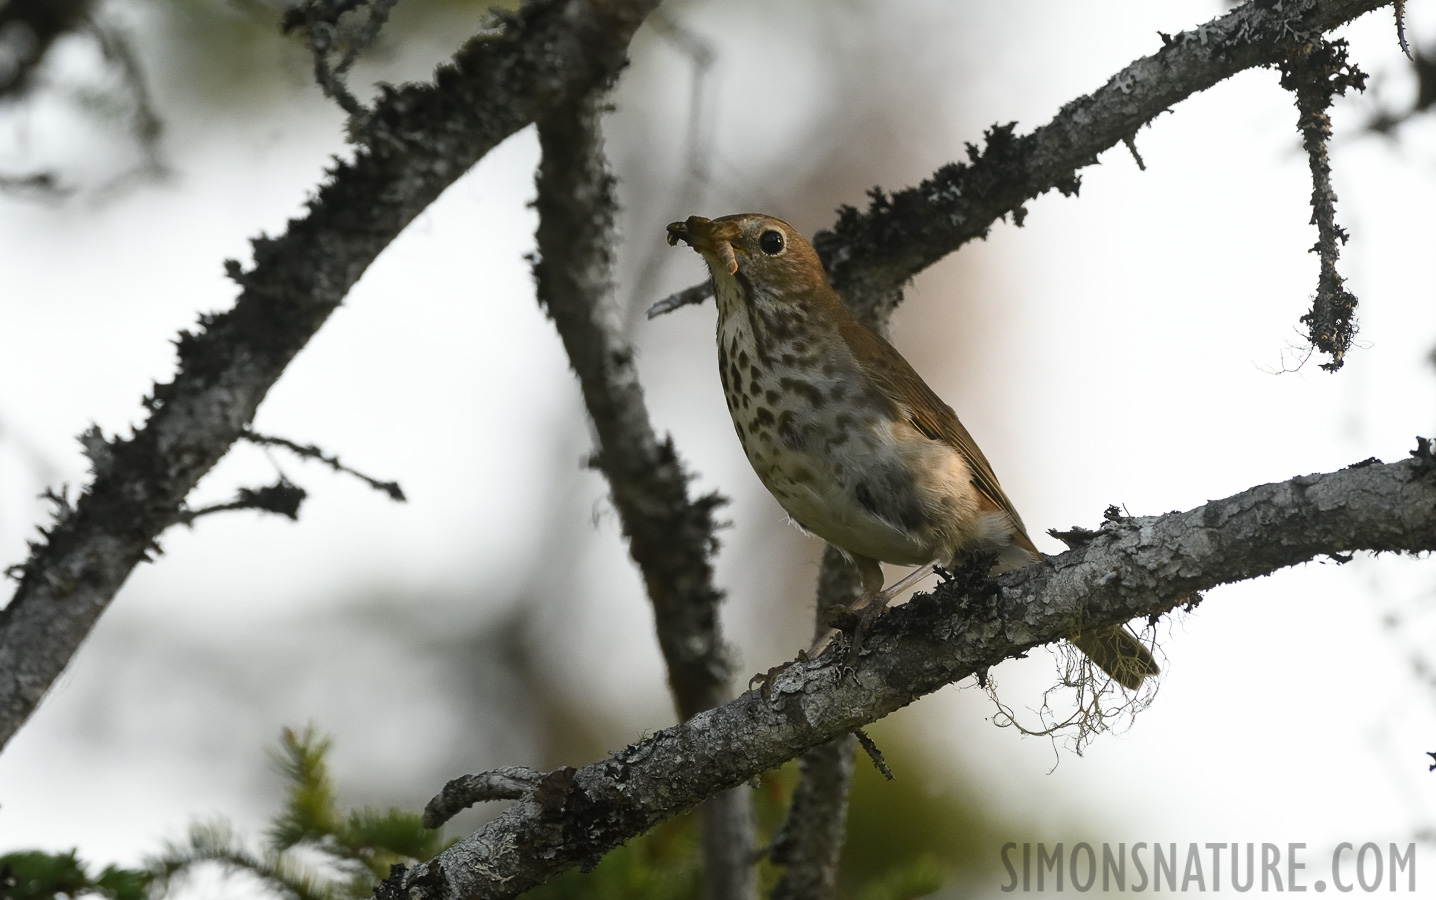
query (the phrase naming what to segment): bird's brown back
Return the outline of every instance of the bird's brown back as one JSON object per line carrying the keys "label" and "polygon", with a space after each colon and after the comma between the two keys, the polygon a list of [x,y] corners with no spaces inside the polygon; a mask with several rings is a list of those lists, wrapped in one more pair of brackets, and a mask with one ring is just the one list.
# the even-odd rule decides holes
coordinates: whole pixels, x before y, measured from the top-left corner
{"label": "bird's brown back", "polygon": [[885,339],[863,324],[838,302],[842,310],[838,317],[839,332],[865,374],[883,394],[893,398],[905,409],[913,426],[933,440],[943,441],[957,451],[968,465],[973,483],[984,500],[1010,517],[1015,529],[1014,541],[1040,559],[1041,555],[1026,532],[1020,516],[1000,485],[991,465],[955,413],[926,383],[899,352]]}

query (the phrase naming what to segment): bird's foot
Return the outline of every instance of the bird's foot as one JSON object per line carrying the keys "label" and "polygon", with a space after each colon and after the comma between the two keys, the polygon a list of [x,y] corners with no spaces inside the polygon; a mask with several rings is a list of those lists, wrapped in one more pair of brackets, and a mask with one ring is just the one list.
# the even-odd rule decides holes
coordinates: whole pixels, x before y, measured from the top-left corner
{"label": "bird's foot", "polygon": [[864,641],[872,625],[884,612],[888,598],[880,592],[864,605],[861,601],[853,607],[837,607],[830,610],[825,618],[825,624],[842,632],[847,637],[848,647],[844,662],[845,669],[854,669],[860,656]]}

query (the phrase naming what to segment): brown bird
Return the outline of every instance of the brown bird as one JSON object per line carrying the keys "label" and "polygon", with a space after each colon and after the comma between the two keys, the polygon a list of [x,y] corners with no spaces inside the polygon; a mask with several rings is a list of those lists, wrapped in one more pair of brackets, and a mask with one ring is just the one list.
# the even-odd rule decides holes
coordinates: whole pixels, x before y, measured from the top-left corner
{"label": "brown bird", "polygon": [[[997,554],[993,574],[1043,559],[983,454],[955,414],[886,340],[858,321],[836,296],[810,243],[785,222],[762,214],[740,214],[712,220],[696,216],[666,226],[669,245],[684,241],[701,254],[710,269],[718,311],[717,338],[720,381],[741,445],[758,477],[797,525],[829,542],[857,566],[864,592],[852,607],[859,617],[850,658],[854,658],[864,630],[895,594],[936,565],[953,566],[977,553]],[[1132,690],[1160,670],[1148,649],[1126,628],[1118,626],[1073,635],[1072,642],[1118,683]],[[880,562],[924,567],[884,593]]]}

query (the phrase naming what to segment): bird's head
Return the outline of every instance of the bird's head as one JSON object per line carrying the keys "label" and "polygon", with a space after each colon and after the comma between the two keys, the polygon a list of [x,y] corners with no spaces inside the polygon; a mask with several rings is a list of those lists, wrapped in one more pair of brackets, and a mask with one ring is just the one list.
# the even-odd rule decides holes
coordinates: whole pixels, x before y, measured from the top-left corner
{"label": "bird's head", "polygon": [[683,240],[704,257],[715,280],[736,279],[744,288],[745,296],[757,290],[774,299],[789,299],[810,293],[831,291],[821,264],[811,244],[791,226],[779,219],[762,214],[747,213],[727,216],[712,220],[697,216],[667,225],[667,241],[672,246]]}

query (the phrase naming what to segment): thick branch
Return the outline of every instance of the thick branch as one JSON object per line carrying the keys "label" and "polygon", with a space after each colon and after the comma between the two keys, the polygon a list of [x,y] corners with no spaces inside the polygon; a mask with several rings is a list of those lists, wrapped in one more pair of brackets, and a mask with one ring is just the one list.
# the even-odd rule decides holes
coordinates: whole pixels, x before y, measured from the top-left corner
{"label": "thick branch", "polygon": [[539,123],[542,157],[538,180],[538,260],[533,264],[539,299],[555,323],[579,382],[598,439],[593,463],[605,474],[633,557],[642,572],[657,618],[657,627],[679,713],[683,719],[726,700],[728,669],[718,631],[717,612],[722,595],[713,585],[710,556],[716,545],[712,512],[723,500],[713,494],[691,501],[687,494],[688,477],[669,440],[660,441],[651,424],[634,362],[634,351],[619,330],[611,268],[614,239],[612,181],[602,160],[593,101],[585,101],[583,109],[565,108]]}
{"label": "thick branch", "polygon": [[227,269],[243,289],[232,312],[203,317],[198,334],[183,334],[178,342],[180,369],[172,382],[155,387],[148,421],[131,439],[116,439],[92,449],[95,477],[72,514],[58,521],[24,566],[22,583],[0,618],[0,745],[8,741],[37,705],[136,564],[147,558],[159,534],[178,519],[184,497],[245,429],[268,390],[379,253],[442,191],[502,140],[535,120],[563,98],[610,83],[624,63],[629,39],[658,0],[549,0],[531,3],[495,37],[471,42],[437,73],[435,84],[386,89],[356,139],[360,144],[352,162],[338,162],[301,219],[292,220],[284,236],[254,240],[255,267],[246,272],[231,261]]}
{"label": "thick branch", "polygon": [[[691,500],[687,490],[689,478],[668,439],[660,442],[651,424],[634,361],[634,350],[622,336],[614,293],[612,254],[615,244],[613,178],[608,172],[599,125],[600,96],[595,94],[562,105],[538,123],[542,156],[537,183],[538,259],[533,263],[539,299],[554,321],[579,382],[599,443],[593,462],[606,475],[632,557],[642,572],[655,612],[657,632],[679,714],[683,719],[730,699],[730,667],[717,617],[722,594],[714,586],[710,557],[716,547],[712,512],[723,501],[714,494]],[[746,791],[732,791],[716,797],[703,807],[704,889],[707,897],[736,900],[756,894],[751,801]]]}
{"label": "thick branch", "polygon": [[[1050,122],[1027,135],[1016,135],[1013,122],[988,130],[985,147],[968,146],[969,161],[946,165],[916,187],[889,194],[875,188],[867,211],[843,207],[833,231],[820,232],[813,238],[834,286],[856,312],[898,303],[901,287],[916,274],[974,238],[984,237],[994,222],[1010,213],[1019,226],[1027,213],[1023,204],[1053,189],[1072,196],[1080,187],[1079,169],[1096,163],[1098,155],[1124,141],[1173,105],[1241,71],[1281,63],[1302,41],[1333,29],[1369,11],[1390,4],[1391,0],[1288,0],[1282,3],[1249,2],[1203,25],[1164,40],[1162,50],[1132,62],[1096,91],[1066,104]],[[661,302],[664,311],[711,295],[711,287],[696,286]]]}
{"label": "thick branch", "polygon": [[1387,465],[1373,463],[1258,487],[1186,512],[1108,522],[1090,541],[1050,561],[1003,575],[985,592],[964,596],[951,583],[887,613],[868,639],[854,678],[841,676],[841,653],[794,665],[775,679],[768,701],[755,690],[577,771],[564,798],[521,799],[494,821],[424,865],[395,873],[377,889],[380,900],[458,900],[512,897],[567,867],[595,862],[603,852],[696,803],[949,684],[1085,627],[1098,627],[1167,612],[1190,595],[1221,584],[1253,578],[1314,558],[1360,550],[1422,552],[1436,549],[1436,463],[1424,441],[1420,458]]}

